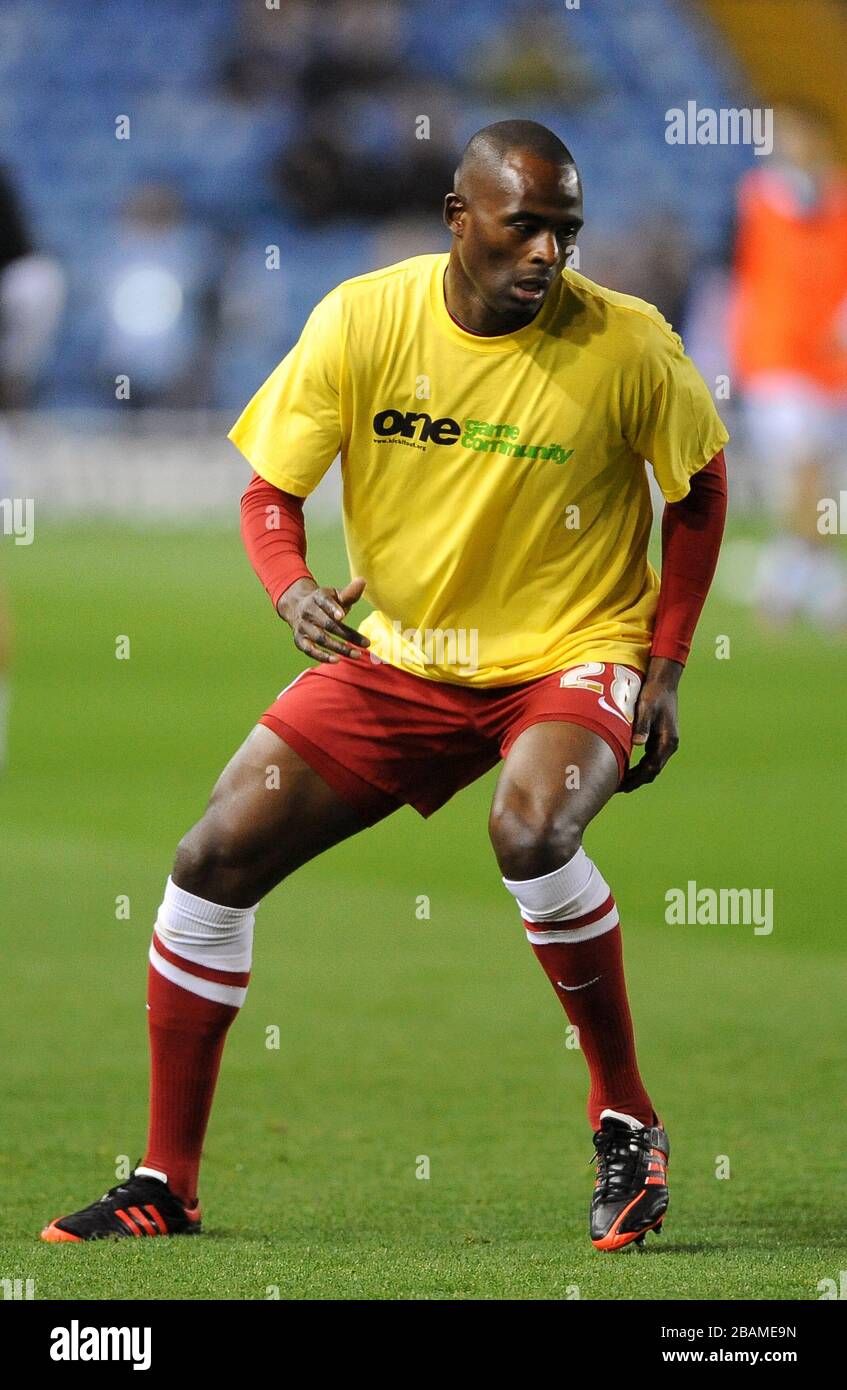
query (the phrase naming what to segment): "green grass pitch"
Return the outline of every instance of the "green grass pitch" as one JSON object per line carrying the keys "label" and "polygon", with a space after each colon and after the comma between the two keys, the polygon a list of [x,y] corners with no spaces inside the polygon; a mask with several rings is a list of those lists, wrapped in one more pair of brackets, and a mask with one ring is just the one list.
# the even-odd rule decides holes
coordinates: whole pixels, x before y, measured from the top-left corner
{"label": "green grass pitch", "polygon": [[[566,1045],[566,1019],[526,944],[512,899],[504,892],[485,831],[494,771],[426,823],[408,808],[303,868],[263,903],[258,917],[254,983],[229,1042],[207,1144],[201,1192],[208,1234],[197,1240],[47,1247],[36,1239],[45,1221],[90,1201],[114,1183],[117,1156],[136,1160],[143,1144],[146,1099],[145,962],[151,924],[178,837],[200,816],[215,776],[266,706],[303,663],[249,571],[234,526],[224,529],[41,528],[33,547],[7,545],[3,570],[13,595],[18,628],[10,770],[0,781],[0,912],[4,941],[1,1277],[34,1279],[36,1298],[690,1299],[819,1298],[818,1284],[847,1268],[842,1120],[844,1017],[843,691],[847,688],[847,653],[809,631],[780,641],[763,636],[743,612],[711,599],[681,691],[682,749],[655,787],[613,801],[590,831],[587,842],[620,905],[642,1070],[672,1138],[671,1209],[662,1238],[649,1237],[643,1254],[598,1255],[588,1243],[586,1213],[592,1184],[584,1060]],[[702,886],[773,888],[775,930],[765,937],[744,926],[667,926],[664,893],[692,879]],[[347,576],[338,530],[311,531],[310,559],[323,583]],[[730,659],[715,659],[716,636],[731,637]],[[130,636],[130,660],[115,659],[117,636]],[[130,920],[115,918],[118,895],[129,897]],[[430,897],[430,920],[415,915],[421,894]],[[421,1155],[429,1158],[429,1179],[415,1177]]]}

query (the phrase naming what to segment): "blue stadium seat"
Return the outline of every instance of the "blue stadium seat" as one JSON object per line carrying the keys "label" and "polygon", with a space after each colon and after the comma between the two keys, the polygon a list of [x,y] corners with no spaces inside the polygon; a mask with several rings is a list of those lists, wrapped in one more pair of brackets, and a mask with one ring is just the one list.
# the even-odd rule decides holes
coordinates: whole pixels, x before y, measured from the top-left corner
{"label": "blue stadium seat", "polygon": [[[366,225],[298,230],[274,204],[268,166],[273,156],[297,131],[301,113],[287,100],[250,108],[226,102],[216,89],[216,75],[239,43],[237,0],[208,0],[187,7],[167,0],[68,0],[57,6],[36,6],[29,0],[6,0],[0,8],[0,160],[13,169],[40,243],[61,257],[69,273],[70,297],[50,400],[97,397],[90,346],[96,339],[91,290],[106,230],[123,199],[144,180],[167,180],[179,190],[194,218],[241,240],[224,277],[238,304],[260,294],[263,316],[251,324],[225,323],[214,393],[221,404],[238,406],[295,338],[312,305],[340,279],[371,267],[372,234]],[[556,3],[550,11],[604,90],[584,108],[559,110],[555,103],[529,104],[519,112],[551,124],[570,143],[586,177],[588,214],[600,227],[633,222],[654,206],[666,207],[684,219],[696,246],[708,254],[720,244],[736,178],[753,160],[749,150],[729,147],[671,149],[664,143],[665,113],[696,90],[701,105],[738,105],[741,82],[734,62],[696,12],[679,0],[585,0],[577,11]],[[401,63],[417,77],[447,80],[460,102],[459,137],[466,138],[483,123],[516,113],[466,87],[476,54],[499,25],[526,13],[528,0],[429,0],[423,5],[404,0]],[[391,138],[376,96],[356,103],[357,139],[371,149]],[[284,247],[283,264],[270,294],[266,271],[249,260],[257,248],[279,240]],[[131,140],[116,141],[113,122],[117,113],[131,116]]]}

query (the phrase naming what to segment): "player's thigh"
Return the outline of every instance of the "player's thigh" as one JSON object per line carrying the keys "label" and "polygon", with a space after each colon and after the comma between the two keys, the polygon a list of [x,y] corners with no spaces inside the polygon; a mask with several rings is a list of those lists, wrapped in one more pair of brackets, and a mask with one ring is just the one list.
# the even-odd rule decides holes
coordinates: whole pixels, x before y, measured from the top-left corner
{"label": "player's thigh", "polygon": [[286,742],[265,725],[257,724],[222,772],[215,785],[204,816],[180,842],[174,867],[174,880],[187,891],[233,906],[247,906],[257,901],[289,873],[327,849],[372,824],[333,789]]}
{"label": "player's thigh", "polygon": [[504,760],[494,792],[489,821],[489,833],[503,876],[521,880],[551,872],[569,860],[579,847],[586,826],[617,790],[621,774],[618,761],[608,742],[590,728],[563,720],[547,720],[528,727],[516,738]]}

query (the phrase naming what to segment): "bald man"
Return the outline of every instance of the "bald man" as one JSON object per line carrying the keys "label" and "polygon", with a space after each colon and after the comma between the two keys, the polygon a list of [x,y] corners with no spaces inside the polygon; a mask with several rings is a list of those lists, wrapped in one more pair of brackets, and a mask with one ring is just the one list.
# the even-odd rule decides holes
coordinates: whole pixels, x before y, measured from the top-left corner
{"label": "bald man", "polygon": [[[197,1171],[226,1032],[247,993],[255,912],[262,898],[300,865],[409,803],[425,818],[502,760],[488,827],[504,888],[516,902],[528,939],[575,1029],[589,1072],[588,1114],[598,1161],[589,1232],[597,1249],[616,1250],[660,1228],[667,1206],[668,1138],[640,1074],[624,979],[618,914],[610,887],[582,845],[585,829],[618,789],[629,792],[654,780],[677,746],[677,686],[717,558],[725,509],[724,428],[679,339],[652,305],[599,286],[566,266],[583,221],[581,181],[570,153],[554,133],[530,121],[490,125],[471,139],[443,205],[451,252],[421,256],[342,283],[316,306],[297,344],[252,399],[229,435],[255,470],[242,500],[242,534],[254,567],[299,650],[314,661],[276,699],[221,774],[202,820],[181,840],[158,914],[149,956],[148,997],[152,1079],[149,1134],[143,1162],[128,1180],[79,1213],[51,1222],[42,1235],[55,1242],[200,1232]],[[350,577],[341,588],[319,583],[306,564],[302,505],[340,451]],[[646,559],[652,516],[646,459],[665,497],[662,584]],[[363,593],[374,609],[356,629],[344,620]],[[487,933],[468,939],[470,952],[498,949]],[[633,743],[646,749],[637,767],[627,769]]]}

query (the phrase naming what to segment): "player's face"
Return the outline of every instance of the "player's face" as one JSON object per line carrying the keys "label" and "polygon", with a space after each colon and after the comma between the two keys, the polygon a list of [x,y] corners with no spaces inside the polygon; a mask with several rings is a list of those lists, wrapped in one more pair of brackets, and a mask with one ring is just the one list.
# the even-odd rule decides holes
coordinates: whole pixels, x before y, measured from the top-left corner
{"label": "player's face", "polygon": [[449,194],[445,204],[445,221],[453,233],[463,273],[475,294],[491,314],[507,323],[529,322],[540,309],[557,275],[561,272],[583,222],[582,191],[575,167],[555,165],[526,154],[515,153],[508,155],[496,172],[479,172],[472,178],[466,198]]}

